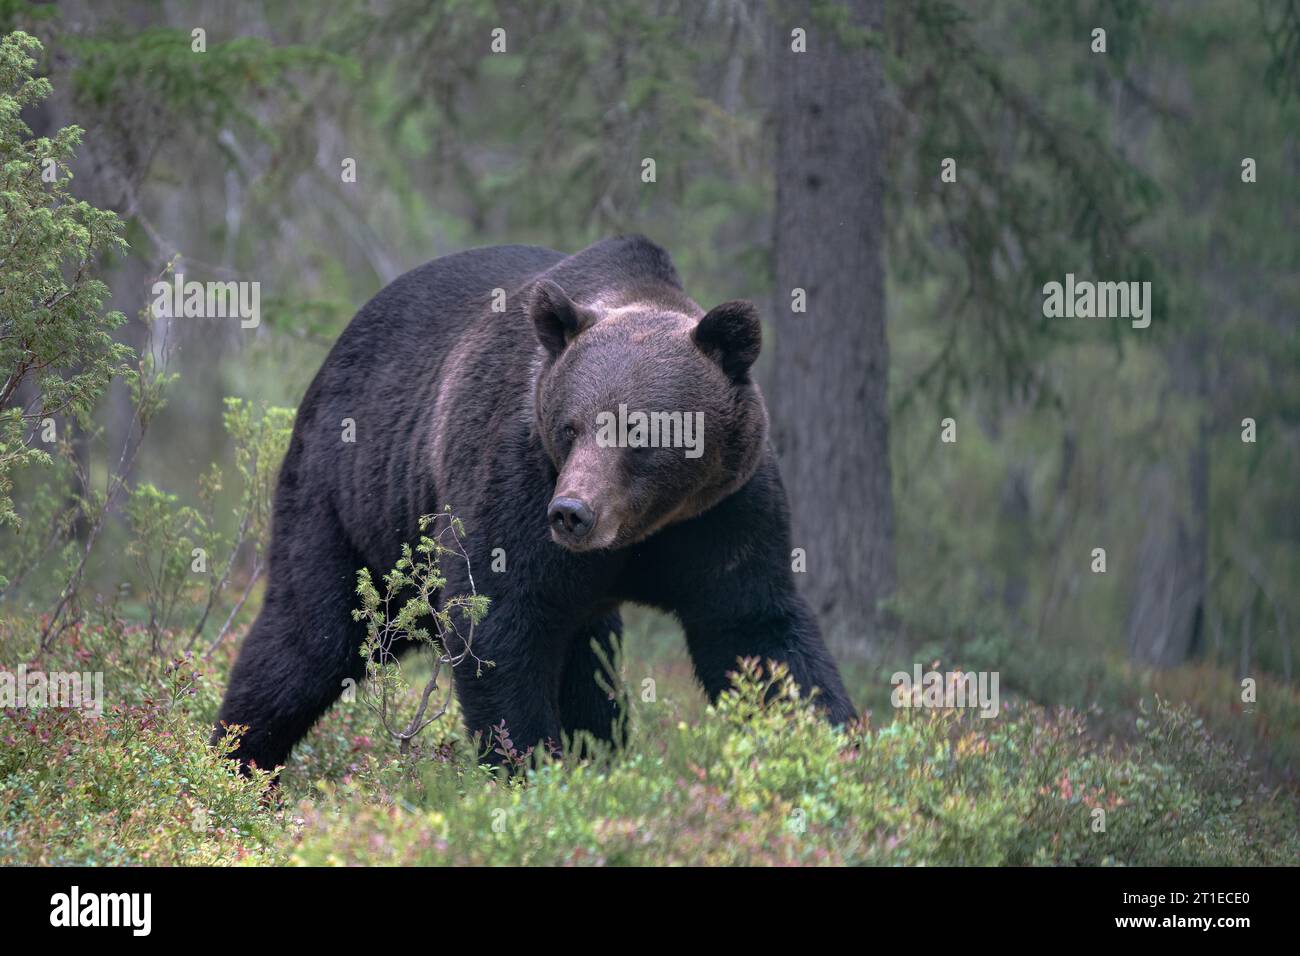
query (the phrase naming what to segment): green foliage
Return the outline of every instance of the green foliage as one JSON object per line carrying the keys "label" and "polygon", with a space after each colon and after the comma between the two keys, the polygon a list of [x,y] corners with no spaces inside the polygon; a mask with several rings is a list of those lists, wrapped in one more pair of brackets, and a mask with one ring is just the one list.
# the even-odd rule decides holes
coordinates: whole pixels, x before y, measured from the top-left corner
{"label": "green foliage", "polygon": [[32,75],[41,44],[20,31],[0,40],[0,377],[0,525],[17,523],[12,497],[12,471],[27,464],[49,464],[49,453],[32,445],[41,420],[62,415],[84,420],[115,374],[120,373],[133,352],[110,335],[125,319],[120,313],[101,311],[109,288],[92,274],[100,255],[125,250],[118,216],[70,196],[68,164],[82,134],[75,125],[62,129],[52,137],[32,138],[19,113],[50,96],[50,82]]}
{"label": "green foliage", "polygon": [[276,478],[292,434],[295,409],[263,405],[258,409],[254,403],[228,396],[224,402],[223,422],[234,447],[234,471],[237,478],[238,496],[233,511],[236,531],[231,535],[222,532],[215,514],[218,499],[226,484],[222,469],[215,463],[201,479],[198,496],[204,507],[199,523],[204,549],[214,563],[208,567],[208,593],[206,602],[192,633],[190,644],[192,648],[202,633],[209,616],[229,582],[241,550],[251,551],[250,568],[246,587],[212,644],[213,649],[219,644],[235,616],[246,601],[249,591],[267,568],[266,553],[270,538],[270,523]]}
{"label": "green foliage", "polygon": [[[145,632],[108,613],[103,624],[76,626],[48,666],[104,672],[105,714],[99,720],[52,709],[4,709],[0,720],[0,863],[559,865],[891,864],[968,865],[1245,865],[1291,863],[1299,851],[1296,803],[1285,791],[1270,791],[1188,710],[1155,699],[1117,724],[1127,743],[1101,735],[1092,715],[1005,700],[1002,716],[984,720],[971,711],[885,711],[891,721],[834,729],[816,716],[779,667],[764,672],[754,660],[740,664],[732,691],[703,708],[689,673],[654,665],[660,689],[655,703],[632,698],[628,742],[616,753],[590,747],[588,760],[534,753],[509,777],[484,767],[458,727],[439,724],[427,746],[404,755],[371,739],[382,724],[370,708],[340,703],[301,745],[280,781],[288,809],[278,812],[264,800],[267,777],[241,778],[206,741],[230,659],[180,663],[155,654]],[[0,632],[0,660],[14,660],[37,622],[17,620]],[[631,673],[646,672],[640,658],[626,664]]]}
{"label": "green foliage", "polygon": [[[762,280],[761,227],[771,196],[762,165],[762,118],[742,79],[754,76],[763,36],[753,13],[739,5],[673,4],[661,11],[631,0],[515,2],[473,0],[447,5],[406,0],[381,7],[348,7],[326,38],[330,48],[384,66],[374,73],[351,117],[365,134],[395,148],[374,151],[368,162],[396,194],[379,211],[391,222],[390,233],[434,236],[459,247],[486,242],[534,242],[571,251],[605,235],[634,231],[672,239],[675,261],[707,287],[705,296],[736,294],[737,267],[758,264]],[[717,71],[721,63],[734,79],[725,103],[703,94],[700,79]],[[483,55],[493,28],[508,25],[506,53]],[[641,183],[641,162],[648,156],[656,161],[656,182]]]}
{"label": "green foliage", "polygon": [[[442,705],[429,712],[430,702],[443,672],[472,661],[477,675],[495,662],[478,659],[473,650],[473,631],[488,611],[489,599],[473,590],[473,575],[469,572],[470,594],[440,595],[447,582],[441,563],[448,558],[470,564],[463,542],[464,525],[446,509],[441,515],[424,515],[419,520],[420,539],[414,548],[405,542],[395,567],[383,576],[384,592],[379,593],[368,568],[358,570],[356,591],[362,607],[353,611],[353,619],[365,623],[366,635],[359,652],[367,663],[367,700],[389,735],[408,753],[412,740],[432,723],[447,714],[451,700],[450,688],[444,693]],[[412,717],[403,725],[395,724],[394,702],[409,692],[397,659],[398,647],[410,643],[431,649],[435,665]]]}
{"label": "green foliage", "polygon": [[1280,0],[1280,2],[1260,4],[1268,20],[1267,31],[1273,57],[1265,74],[1271,89],[1284,100],[1300,93],[1300,0]]}
{"label": "green foliage", "polygon": [[[497,780],[459,759],[428,762],[419,782],[385,794],[366,789],[379,777],[366,773],[297,807],[306,824],[291,854],[294,862],[307,864],[528,865],[928,864],[933,865],[1055,865],[1283,862],[1296,851],[1294,811],[1258,795],[1232,759],[1197,735],[1186,735],[1187,715],[1161,706],[1152,713],[1147,739],[1130,747],[1093,744],[1079,715],[1021,706],[992,721],[953,711],[905,713],[883,728],[835,731],[793,696],[779,671],[763,679],[752,661],[730,692],[696,724],[671,720],[673,701],[641,708],[631,743],[619,757],[559,763],[539,755],[526,779]],[[1105,812],[1105,832],[1094,830],[1097,809]]]}
{"label": "green foliage", "polygon": [[279,467],[287,450],[293,427],[295,409],[262,405],[259,410],[252,402],[233,397],[226,397],[223,423],[234,445],[234,463],[240,490],[235,512],[245,536],[252,540],[258,555],[263,554],[268,543],[272,503]]}
{"label": "green foliage", "polygon": [[[150,424],[166,403],[167,391],[178,376],[155,361],[151,340],[152,326],[149,309],[141,309],[140,318],[146,332],[146,345],[134,368],[125,366],[119,370],[130,395],[132,416],[123,439],[121,454],[107,465],[102,488],[92,475],[90,462],[71,454],[66,455],[76,474],[76,484],[69,492],[74,504],[71,512],[85,528],[84,540],[69,542],[63,551],[63,563],[55,575],[60,587],[57,600],[49,614],[41,631],[38,650],[43,653],[70,627],[79,622],[82,616],[83,584],[95,547],[112,511],[126,491],[126,484]],[[101,432],[86,414],[80,422],[88,438],[98,438]],[[59,522],[55,521],[54,534],[58,533]]]}
{"label": "green foliage", "polygon": [[[229,741],[220,748],[208,747],[206,729],[176,720],[158,706],[131,707],[94,721],[65,713],[36,725],[20,725],[4,716],[12,743],[0,758],[0,819],[4,820],[5,835],[0,841],[0,861],[5,865],[226,865],[234,863],[275,863],[279,858],[271,838],[280,836],[283,827],[261,806],[267,780],[251,782],[232,774],[223,753],[229,751]],[[58,760],[50,761],[49,742],[36,733],[58,735]]]}
{"label": "green foliage", "polygon": [[[95,719],[70,710],[6,708],[0,714],[0,865],[216,865],[277,863],[281,857],[275,843],[284,839],[285,827],[266,802],[269,774],[259,773],[247,778],[233,772],[228,759],[234,738],[209,747],[210,713],[219,690],[189,663],[158,660],[147,647],[138,656],[124,633],[102,628],[79,629],[69,640],[60,666],[79,672],[94,668],[104,672],[104,715]],[[0,635],[4,661],[17,659],[19,634]]]}
{"label": "green foliage", "polygon": [[0,0],[0,33],[8,33],[19,27],[25,21],[37,22],[54,18],[58,15],[58,10],[53,5],[34,0]]}
{"label": "green foliage", "polygon": [[[1041,310],[1043,283],[1062,279],[1066,273],[1120,275],[1130,281],[1152,280],[1157,320],[1164,317],[1164,292],[1154,259],[1133,232],[1160,197],[1156,182],[1110,143],[1099,102],[1073,97],[1063,109],[1049,110],[1029,90],[1017,65],[978,31],[979,18],[951,0],[926,0],[892,7],[888,33],[898,38],[886,59],[886,70],[903,101],[905,115],[891,115],[891,175],[888,180],[892,279],[933,294],[934,307],[900,309],[907,323],[931,321],[927,364],[905,381],[899,402],[912,400],[914,389],[934,394],[941,406],[972,392],[997,398],[1028,397],[1032,402],[1058,399],[1042,366],[1053,348],[1096,335],[1095,328],[1046,319]],[[940,162],[955,157],[959,186],[940,182]],[[1050,32],[1047,24],[1027,25],[1019,12],[1015,30]],[[1051,20],[1050,4],[1030,15]],[[1112,322],[1103,334],[1114,336],[1118,326]],[[1074,64],[1081,54],[1063,60]]]}
{"label": "green foliage", "polygon": [[126,103],[152,113],[150,122],[164,125],[173,130],[184,125],[216,129],[228,124],[242,126],[265,138],[274,139],[274,133],[250,107],[270,88],[292,89],[282,82],[290,70],[329,67],[347,70],[347,59],[306,46],[277,46],[262,37],[241,36],[222,41],[215,37],[204,37],[205,50],[196,52],[191,31],[168,28],[151,28],[68,38],[68,48],[79,57],[74,79],[79,99],[96,110],[123,109]]}
{"label": "green foliage", "polygon": [[0,536],[0,563],[9,577],[0,576],[0,592],[9,597],[16,594],[33,571],[50,561],[52,553],[59,559],[53,562],[62,568],[72,563],[70,538],[80,509],[77,501],[68,495],[66,489],[74,485],[74,472],[65,432],[48,463],[33,460],[24,468],[14,469],[15,507],[18,517],[8,533]]}
{"label": "green foliage", "polygon": [[[940,11],[947,3],[896,6],[894,82],[915,76],[926,120],[907,131],[912,157],[899,167],[896,218],[919,244],[920,261],[896,253],[890,259],[891,435],[902,601],[925,618],[943,611],[944,622],[922,621],[911,636],[920,644],[946,629],[947,638],[990,629],[1002,635],[1006,655],[991,665],[1008,671],[1029,660],[1043,664],[1037,699],[1086,703],[1053,677],[1065,671],[1115,670],[1113,660],[1129,652],[1128,616],[1137,598],[1154,587],[1161,567],[1142,553],[1144,537],[1171,527],[1183,535],[1182,554],[1197,553],[1196,532],[1208,530],[1199,659],[1207,667],[1271,672],[1294,686],[1295,621],[1300,612],[1300,534],[1293,500],[1300,452],[1289,436],[1300,419],[1300,344],[1294,320],[1300,245],[1282,240],[1296,216],[1296,191],[1286,186],[1285,131],[1300,123],[1300,103],[1273,97],[1261,82],[1273,51],[1265,29],[1281,8],[1211,1],[1195,15],[1159,4],[1096,2],[1019,10],[995,3],[979,20],[960,14],[956,28],[990,58],[1012,94],[1076,144],[1060,158],[1037,150],[1043,139],[994,106],[999,96],[971,78],[969,67],[929,53],[905,18]],[[1115,322],[1039,328],[1041,313],[1027,264],[1038,256],[1057,279],[1092,259],[1094,275],[1139,278],[1133,249],[1152,259],[1163,275],[1166,315],[1141,334],[1122,332]],[[958,256],[1002,256],[990,241],[937,242],[930,201],[946,208],[985,204],[989,225],[1029,224],[1033,238],[1024,256],[1013,257],[1007,298],[976,323],[958,317],[973,305],[954,291]],[[1076,198],[1093,189],[1098,174],[1111,200],[1078,221],[1092,229],[1098,216],[1125,232],[1092,251],[1080,246],[1067,194],[1039,196],[1074,182]],[[1021,395],[990,387],[1008,371],[995,356],[1005,340],[1028,365],[1037,384]],[[944,155],[961,156],[957,184],[937,184],[938,160]],[[1103,21],[1113,56],[1088,51],[1089,30]],[[957,135],[961,114],[1009,134]],[[1085,564],[1092,547],[1107,546],[1109,573],[1092,575]],[[939,422],[950,415],[959,423],[956,444],[936,444]],[[1243,184],[1241,161],[1254,157],[1269,180]],[[1202,452],[1207,501],[1196,503],[1192,473]],[[1228,688],[1205,707],[1221,713],[1239,697]],[[1005,184],[1036,176],[1012,197],[995,198]],[[1257,443],[1242,442],[1242,418],[1258,424]],[[1058,159],[1094,168],[1085,175],[1053,167]],[[1232,737],[1249,740],[1253,725],[1238,719]],[[1006,340],[985,322],[1015,326]],[[1129,172],[1105,173],[1119,154]],[[1145,196],[1141,182],[1159,183],[1159,195]],[[998,276],[992,259],[976,281]]]}
{"label": "green foliage", "polygon": [[187,588],[191,583],[191,554],[196,542],[203,539],[207,527],[202,516],[195,508],[178,505],[177,495],[164,493],[151,484],[145,483],[134,489],[124,508],[125,517],[132,537],[126,551],[135,561],[141,573],[149,615],[148,627],[156,646],[160,646],[164,633],[170,626]]}

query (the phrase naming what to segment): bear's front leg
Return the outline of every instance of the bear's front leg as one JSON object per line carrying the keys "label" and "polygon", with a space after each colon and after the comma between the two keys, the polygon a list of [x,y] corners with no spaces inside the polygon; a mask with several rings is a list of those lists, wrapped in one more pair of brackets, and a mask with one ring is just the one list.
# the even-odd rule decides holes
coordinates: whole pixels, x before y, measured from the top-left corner
{"label": "bear's front leg", "polygon": [[557,700],[562,656],[546,652],[551,643],[544,636],[546,632],[516,610],[508,600],[494,607],[477,627],[471,653],[452,671],[467,730],[481,735],[478,749],[487,762],[498,765],[507,761],[505,755],[498,753],[497,729],[503,724],[506,734],[520,756],[532,747],[560,746],[561,722]]}
{"label": "bear's front leg", "polygon": [[818,703],[836,724],[858,717],[808,604],[797,591],[792,567],[788,509],[774,457],[769,452],[748,484],[704,514],[660,533],[640,551],[624,580],[629,599],[644,601],[674,613],[683,624],[697,676],[712,699],[730,686],[729,673],[737,670],[737,658],[750,657],[784,663],[805,695],[818,688]]}
{"label": "bear's front leg", "polygon": [[770,660],[787,665],[791,676],[805,696],[817,688],[816,705],[823,709],[833,723],[843,724],[859,716],[845,689],[838,670],[823,641],[818,626],[802,597],[791,590],[748,607],[720,602],[715,611],[704,611],[683,618],[688,646],[697,676],[712,701],[731,685],[729,673],[737,671],[739,658],[758,658],[765,667]]}

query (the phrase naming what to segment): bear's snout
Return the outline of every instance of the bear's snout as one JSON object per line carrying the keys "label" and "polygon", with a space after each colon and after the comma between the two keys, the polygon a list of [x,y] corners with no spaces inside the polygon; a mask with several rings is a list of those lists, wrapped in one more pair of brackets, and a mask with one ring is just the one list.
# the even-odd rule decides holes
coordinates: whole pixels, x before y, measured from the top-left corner
{"label": "bear's snout", "polygon": [[548,507],[548,522],[558,540],[562,542],[579,542],[590,534],[597,522],[597,514],[583,501],[577,498],[560,496],[553,499]]}

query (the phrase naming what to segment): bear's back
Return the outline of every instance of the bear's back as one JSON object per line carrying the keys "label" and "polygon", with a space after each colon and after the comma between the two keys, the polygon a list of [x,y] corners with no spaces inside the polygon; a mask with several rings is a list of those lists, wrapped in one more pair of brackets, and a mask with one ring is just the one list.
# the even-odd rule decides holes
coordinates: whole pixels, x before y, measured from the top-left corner
{"label": "bear's back", "polygon": [[[409,348],[427,345],[426,336],[455,336],[491,309],[495,289],[503,290],[509,302],[517,291],[543,275],[557,282],[575,301],[590,301],[609,291],[647,284],[667,285],[680,290],[681,282],[667,252],[646,238],[634,235],[604,239],[572,255],[537,246],[505,245],[478,248],[444,256],[409,271],[386,286],[361,308],[336,344],[336,349],[358,346],[373,354],[395,348],[398,355],[410,355]],[[521,330],[531,337],[531,329]]]}
{"label": "bear's back", "polygon": [[441,257],[405,273],[386,286],[362,307],[339,340],[364,336],[370,346],[382,343],[386,336],[398,334],[454,334],[490,307],[493,290],[504,289],[507,295],[565,258],[564,254],[540,247],[521,245],[507,245],[474,249]]}

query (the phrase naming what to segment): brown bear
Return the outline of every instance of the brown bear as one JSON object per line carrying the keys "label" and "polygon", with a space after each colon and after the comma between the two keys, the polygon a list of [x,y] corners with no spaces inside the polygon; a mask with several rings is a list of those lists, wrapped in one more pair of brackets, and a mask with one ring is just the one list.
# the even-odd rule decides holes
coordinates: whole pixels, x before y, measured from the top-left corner
{"label": "brown bear", "polygon": [[[373,298],[342,333],[303,399],[275,494],[267,596],[232,673],[218,724],[248,725],[236,756],[266,769],[279,765],[351,679],[363,677],[362,627],[351,618],[357,570],[391,568],[402,543],[417,538],[419,517],[449,508],[463,520],[474,585],[492,604],[475,634],[474,655],[496,666],[456,668],[455,685],[469,731],[481,732],[503,721],[519,748],[586,731],[609,740],[618,720],[615,704],[596,682],[597,645],[607,650],[621,635],[620,605],[628,601],[663,609],[680,620],[698,679],[712,698],[726,688],[739,656],[784,662],[806,693],[814,688],[829,719],[843,723],[856,715],[808,607],[793,583],[787,502],[768,437],[766,406],[749,372],[760,350],[761,326],[754,305],[734,300],[706,312],[687,296],[667,252],[643,237],[604,240],[570,256],[531,246],[495,246],[443,257],[400,277]],[[469,592],[464,565],[447,565],[446,595]]]}

